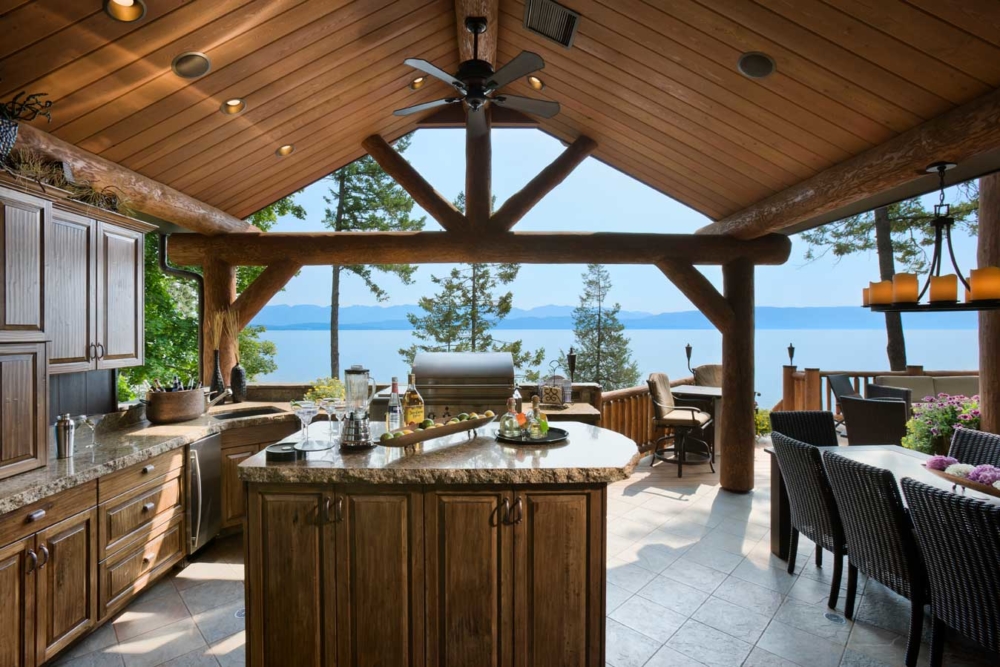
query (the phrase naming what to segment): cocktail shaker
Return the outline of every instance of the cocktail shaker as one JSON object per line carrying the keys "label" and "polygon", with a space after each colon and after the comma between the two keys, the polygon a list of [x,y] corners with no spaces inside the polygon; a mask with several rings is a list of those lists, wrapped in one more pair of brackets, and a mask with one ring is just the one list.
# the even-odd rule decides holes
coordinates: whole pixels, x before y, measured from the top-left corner
{"label": "cocktail shaker", "polygon": [[74,455],[75,435],[75,424],[71,417],[68,413],[60,416],[55,426],[56,436],[57,458],[62,459],[70,458]]}

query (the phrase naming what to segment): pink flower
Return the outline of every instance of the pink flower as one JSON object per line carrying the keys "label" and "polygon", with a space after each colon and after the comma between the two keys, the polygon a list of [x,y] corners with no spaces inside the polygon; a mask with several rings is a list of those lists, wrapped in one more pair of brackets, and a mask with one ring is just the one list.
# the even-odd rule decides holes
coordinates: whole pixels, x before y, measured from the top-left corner
{"label": "pink flower", "polygon": [[942,471],[946,469],[951,465],[958,463],[957,459],[949,456],[935,455],[926,461],[925,466],[929,469],[938,470]]}

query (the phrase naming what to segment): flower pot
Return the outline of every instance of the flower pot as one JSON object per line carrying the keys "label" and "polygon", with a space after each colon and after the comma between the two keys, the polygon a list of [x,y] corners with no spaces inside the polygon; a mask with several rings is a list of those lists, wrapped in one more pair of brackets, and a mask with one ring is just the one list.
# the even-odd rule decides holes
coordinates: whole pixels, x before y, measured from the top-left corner
{"label": "flower pot", "polygon": [[211,396],[213,399],[222,394],[225,390],[225,381],[222,373],[220,359],[220,350],[214,350],[213,354],[214,366],[211,383],[210,384]]}
{"label": "flower pot", "polygon": [[238,363],[231,369],[230,380],[230,387],[232,391],[232,403],[241,403],[245,401],[247,396],[247,379],[245,369]]}
{"label": "flower pot", "polygon": [[18,122],[2,118],[0,118],[0,161],[4,160],[12,151],[15,144],[18,133]]}

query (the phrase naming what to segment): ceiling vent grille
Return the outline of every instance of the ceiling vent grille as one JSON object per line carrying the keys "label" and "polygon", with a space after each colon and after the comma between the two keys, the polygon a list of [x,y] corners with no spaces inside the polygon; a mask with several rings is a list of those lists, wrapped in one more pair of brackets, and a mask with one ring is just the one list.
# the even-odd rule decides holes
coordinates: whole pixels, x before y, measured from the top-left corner
{"label": "ceiling vent grille", "polygon": [[556,42],[567,48],[571,47],[574,38],[578,27],[580,16],[579,14],[551,0],[526,0],[524,16],[524,27],[529,30]]}

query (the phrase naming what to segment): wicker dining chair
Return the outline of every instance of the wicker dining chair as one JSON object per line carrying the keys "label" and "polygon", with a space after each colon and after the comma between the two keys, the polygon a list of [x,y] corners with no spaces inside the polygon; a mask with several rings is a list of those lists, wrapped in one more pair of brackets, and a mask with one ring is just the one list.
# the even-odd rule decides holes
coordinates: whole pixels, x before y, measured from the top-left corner
{"label": "wicker dining chair", "polygon": [[931,611],[933,617],[930,667],[940,667],[948,630],[956,630],[992,652],[1000,654],[1000,506],[933,487],[909,478],[902,478],[902,486],[928,573]]}
{"label": "wicker dining chair", "polygon": [[953,457],[961,463],[976,465],[989,464],[1000,467],[1000,435],[962,428],[954,431],[949,451],[949,456]]}
{"label": "wicker dining chair", "polygon": [[772,432],[777,432],[796,440],[816,446],[825,447],[834,447],[839,445],[833,413],[826,411],[778,411],[770,413],[770,419]]}
{"label": "wicker dining chair", "polygon": [[824,469],[821,454],[822,448],[795,440],[780,433],[772,433],[772,443],[788,494],[792,527],[787,570],[790,575],[794,573],[799,534],[803,534],[817,545],[817,565],[821,564],[821,549],[830,550],[834,556],[834,567],[828,606],[835,609],[838,600],[842,575],[843,557],[847,550],[847,543],[836,502]]}
{"label": "wicker dining chair", "polygon": [[902,439],[907,433],[906,424],[908,417],[905,403],[898,400],[880,400],[845,397],[841,401],[841,408],[846,422],[848,445],[900,445]]}
{"label": "wicker dining chair", "polygon": [[894,476],[890,471],[853,460],[827,449],[823,454],[823,459],[842,522],[848,545],[848,580],[844,615],[853,619],[859,569],[863,573],[911,601],[911,613],[905,660],[906,667],[915,667],[920,649],[925,605],[928,601],[928,582],[922,558]]}
{"label": "wicker dining chair", "polygon": [[906,413],[908,416],[912,414],[912,390],[908,388],[895,387],[870,383],[866,385],[866,395],[867,399],[886,400],[886,399],[903,401],[906,405],[907,409]]}

